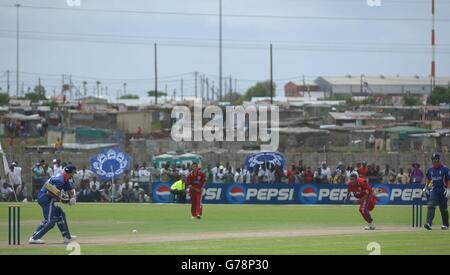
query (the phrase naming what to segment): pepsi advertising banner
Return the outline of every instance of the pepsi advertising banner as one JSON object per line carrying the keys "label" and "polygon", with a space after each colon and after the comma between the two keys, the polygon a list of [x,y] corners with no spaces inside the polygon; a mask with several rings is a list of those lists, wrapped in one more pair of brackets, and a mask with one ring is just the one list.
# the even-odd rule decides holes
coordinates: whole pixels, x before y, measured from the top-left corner
{"label": "pepsi advertising banner", "polygon": [[[237,184],[220,184],[208,183],[203,192],[202,203],[221,204],[298,204],[313,205],[344,204],[344,199],[347,193],[347,185],[343,184]],[[378,200],[378,205],[406,205],[416,203],[421,200],[425,203],[427,198],[422,198],[422,190],[425,185],[415,184],[398,185],[384,184],[372,184],[373,191]],[[171,203],[170,188],[171,184],[158,182],[153,184],[152,191],[152,199],[154,203]],[[348,203],[350,204],[354,199],[353,195]],[[186,198],[189,199],[189,193]]]}

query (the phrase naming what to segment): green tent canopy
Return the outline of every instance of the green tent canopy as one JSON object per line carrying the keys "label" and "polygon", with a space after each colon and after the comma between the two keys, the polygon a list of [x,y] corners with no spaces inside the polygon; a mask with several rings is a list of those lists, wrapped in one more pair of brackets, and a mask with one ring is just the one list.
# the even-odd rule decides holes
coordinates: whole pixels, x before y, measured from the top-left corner
{"label": "green tent canopy", "polygon": [[416,134],[431,133],[435,132],[434,131],[427,129],[417,127],[407,126],[395,126],[393,127],[388,127],[384,128],[384,131],[390,133],[394,134],[398,134],[400,139],[404,139],[411,135]]}

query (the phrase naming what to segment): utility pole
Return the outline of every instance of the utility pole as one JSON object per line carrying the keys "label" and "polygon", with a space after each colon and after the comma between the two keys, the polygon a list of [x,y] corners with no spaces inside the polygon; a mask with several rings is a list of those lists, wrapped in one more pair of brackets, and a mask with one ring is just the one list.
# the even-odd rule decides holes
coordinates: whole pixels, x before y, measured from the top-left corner
{"label": "utility pole", "polygon": [[273,83],[273,53],[272,44],[270,44],[270,101],[272,105],[273,103],[274,86]]}
{"label": "utility pole", "polygon": [[212,81],[211,88],[211,100],[213,101],[215,100],[215,96],[216,92],[215,89],[215,85],[214,81]]}
{"label": "utility pole", "polygon": [[181,91],[180,89],[181,93],[181,100],[182,102],[184,97],[183,90],[183,79],[181,79]]}
{"label": "utility pole", "polygon": [[209,80],[210,79],[206,78],[206,98],[208,102],[209,100]]}
{"label": "utility pole", "polygon": [[[165,101],[167,101],[167,97],[168,93],[167,88],[167,84],[165,84]],[[156,101],[156,98],[155,99]]]}
{"label": "utility pole", "polygon": [[195,98],[196,100],[198,95],[197,90],[197,82],[198,72],[196,72],[194,73],[195,77]]}
{"label": "utility pole", "polygon": [[97,88],[97,97],[100,97],[100,86],[101,82],[99,81],[96,82]]}
{"label": "utility pole", "polygon": [[19,12],[21,4],[16,4],[17,10],[17,36],[16,49],[17,53],[16,60],[16,86],[17,84],[16,96],[19,97],[19,82],[20,84],[19,75],[19,46],[20,22],[20,12]]}
{"label": "utility pole", "polygon": [[9,97],[10,94],[10,71],[8,70],[6,71],[7,79],[7,93]]}
{"label": "utility pole", "polygon": [[237,79],[235,79],[235,83],[234,90],[236,93],[238,91],[237,86]]}
{"label": "utility pole", "polygon": [[123,83],[123,95],[127,95],[127,89],[126,91],[127,83]]}
{"label": "utility pole", "polygon": [[[157,45],[155,42],[154,47],[154,55],[155,65],[154,63],[155,69],[155,105],[159,104],[158,103],[158,89],[157,80],[158,76],[157,71]],[[167,92],[167,84],[166,86],[166,94]]]}
{"label": "utility pole", "polygon": [[203,101],[204,99],[204,88],[205,80],[203,75],[200,76],[201,92],[201,97]]}
{"label": "utility pole", "polygon": [[232,86],[232,76],[230,76],[229,79],[229,100],[231,104],[232,98],[232,89],[233,91]]}
{"label": "utility pole", "polygon": [[222,0],[219,0],[219,6],[220,4],[219,11],[219,53],[219,88],[220,100],[222,100]]}
{"label": "utility pole", "polygon": [[84,97],[88,96],[87,95],[87,82],[85,81],[83,81],[83,89]]}
{"label": "utility pole", "polygon": [[38,90],[39,88],[38,93],[42,92],[41,91],[41,79],[39,76],[38,81]]}
{"label": "utility pole", "polygon": [[224,81],[224,89],[225,93],[224,91],[224,96],[223,100],[226,100],[226,97],[228,89],[227,85],[227,81]]}

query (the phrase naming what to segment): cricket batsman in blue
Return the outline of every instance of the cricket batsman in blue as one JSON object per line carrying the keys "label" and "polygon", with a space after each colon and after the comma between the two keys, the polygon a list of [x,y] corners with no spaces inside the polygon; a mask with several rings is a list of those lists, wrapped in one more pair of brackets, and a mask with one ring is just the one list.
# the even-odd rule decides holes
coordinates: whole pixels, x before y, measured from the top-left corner
{"label": "cricket batsman in blue", "polygon": [[63,203],[67,203],[73,206],[76,202],[76,193],[72,183],[72,178],[76,171],[76,166],[69,165],[64,168],[62,172],[48,179],[38,194],[38,203],[42,208],[44,219],[39,225],[29,240],[29,244],[42,244],[46,243],[41,238],[49,231],[53,228],[56,224],[61,232],[65,244],[67,244],[75,240],[76,236],[70,234],[65,214],[61,207],[55,205],[55,202],[61,201]]}
{"label": "cricket batsman in blue", "polygon": [[440,211],[442,218],[442,230],[449,230],[449,224],[448,201],[450,193],[450,185],[449,187],[450,173],[449,168],[442,164],[440,158],[440,154],[434,153],[432,156],[432,167],[428,169],[426,176],[427,178],[427,184],[424,190],[428,197],[427,217],[427,221],[424,227],[428,230],[432,230],[433,221],[435,214],[436,206],[439,206]]}

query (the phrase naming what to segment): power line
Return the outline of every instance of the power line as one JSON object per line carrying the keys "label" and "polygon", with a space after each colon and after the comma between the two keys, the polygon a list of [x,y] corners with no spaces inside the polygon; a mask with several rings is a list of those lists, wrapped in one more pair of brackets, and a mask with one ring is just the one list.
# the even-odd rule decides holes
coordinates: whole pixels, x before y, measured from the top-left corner
{"label": "power line", "polygon": [[[339,47],[331,45],[319,47],[315,46],[281,46],[275,45],[277,51],[296,51],[319,52],[363,52],[386,53],[411,54],[411,53],[428,54],[428,49],[424,47],[422,48],[410,48],[406,47],[402,48],[387,48],[389,47],[382,48],[372,47],[361,48],[346,46]],[[135,41],[115,40],[110,40],[106,41],[93,38],[68,38],[46,37],[35,37],[31,35],[22,35],[21,39],[37,40],[50,41],[86,43],[117,44],[146,45],[154,44],[150,42]],[[192,42],[188,43],[163,42],[157,44],[169,47],[194,48],[217,48],[217,45]],[[267,50],[265,45],[240,45],[226,44],[222,47],[232,49],[259,50]],[[440,47],[437,51],[437,53],[444,54],[449,54],[450,50]],[[14,38],[14,35],[10,35],[0,35],[0,37],[7,38]]]}
{"label": "power line", "polygon": [[[172,42],[184,43],[185,42],[192,42],[217,43],[218,39],[202,37],[180,37],[154,36],[135,36],[111,34],[87,33],[71,33],[49,32],[22,30],[21,33],[24,34],[24,33],[32,35],[37,34],[42,35],[67,36],[94,38],[105,37],[105,38],[135,39],[151,40],[151,42],[158,40],[176,40]],[[264,40],[252,39],[254,40],[246,39],[224,39],[223,42],[238,42],[247,43],[264,44],[264,47],[270,43],[283,44],[302,44],[311,46],[320,45],[344,45],[387,46],[404,46],[409,48],[412,47],[428,47],[429,43],[418,43],[396,42],[392,42],[388,43],[384,42],[369,42],[351,41],[347,42],[333,41],[306,41],[284,40]],[[0,29],[0,32],[11,33],[15,33],[15,30]],[[441,44],[440,45],[445,47],[450,46],[450,44]]]}
{"label": "power line", "polygon": [[[397,17],[393,18],[373,17],[342,17],[320,16],[305,16],[283,15],[251,14],[224,14],[221,16],[232,18],[243,18],[266,19],[293,20],[317,20],[340,21],[389,21],[412,22],[431,22],[430,18]],[[78,8],[41,6],[21,5],[21,8],[27,9],[46,10],[80,12],[108,13],[131,14],[136,14],[176,16],[187,16],[218,17],[220,14],[212,13],[186,12],[158,11],[126,10],[102,9],[89,9],[77,7]],[[435,20],[441,22],[450,22],[450,18],[441,18]],[[0,5],[0,7],[16,7],[12,5]]]}

